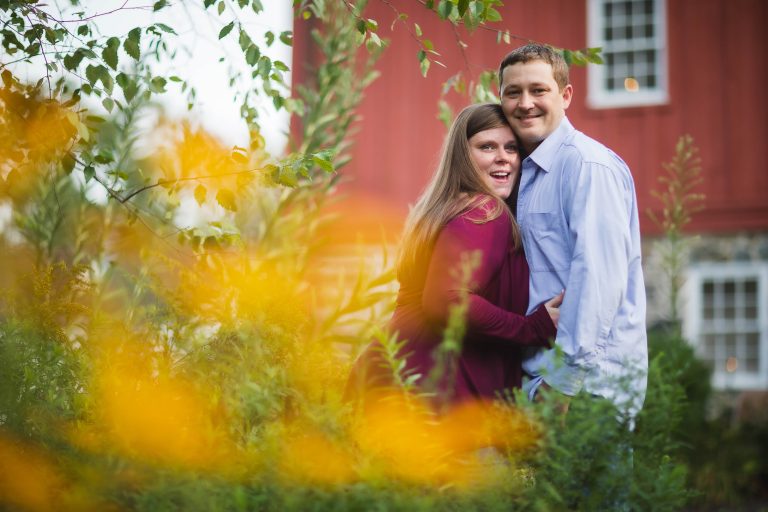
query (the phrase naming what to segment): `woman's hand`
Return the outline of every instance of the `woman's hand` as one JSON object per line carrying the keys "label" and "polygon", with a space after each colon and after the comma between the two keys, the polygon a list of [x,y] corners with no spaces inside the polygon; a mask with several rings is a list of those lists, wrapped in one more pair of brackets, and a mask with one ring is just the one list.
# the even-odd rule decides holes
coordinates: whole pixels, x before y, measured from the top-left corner
{"label": "woman's hand", "polygon": [[559,316],[559,308],[562,303],[564,297],[565,289],[562,292],[548,301],[544,303],[545,308],[546,308],[555,327],[557,328],[558,324]]}

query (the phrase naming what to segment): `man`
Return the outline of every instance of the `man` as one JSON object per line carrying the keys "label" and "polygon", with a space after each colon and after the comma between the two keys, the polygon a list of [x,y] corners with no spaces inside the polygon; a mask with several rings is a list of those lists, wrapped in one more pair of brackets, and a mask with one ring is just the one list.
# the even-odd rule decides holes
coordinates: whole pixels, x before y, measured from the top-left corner
{"label": "man", "polygon": [[517,205],[517,216],[530,269],[530,292],[529,313],[542,303],[566,289],[561,309],[556,342],[557,349],[536,351],[523,364],[531,378],[524,388],[532,400],[540,389],[550,387],[570,397],[583,392],[610,400],[622,411],[633,415],[639,411],[645,395],[648,360],[645,321],[645,292],[642,271],[638,212],[633,180],[627,165],[608,148],[574,129],[565,114],[574,93],[568,78],[568,68],[561,54],[546,46],[531,43],[513,51],[502,60],[499,71],[502,109],[521,143],[524,155]]}

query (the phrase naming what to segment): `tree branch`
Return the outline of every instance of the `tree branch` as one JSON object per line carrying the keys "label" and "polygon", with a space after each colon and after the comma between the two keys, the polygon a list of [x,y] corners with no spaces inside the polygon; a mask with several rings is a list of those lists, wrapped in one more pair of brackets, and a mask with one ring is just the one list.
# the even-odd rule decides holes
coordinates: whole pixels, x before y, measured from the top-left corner
{"label": "tree branch", "polygon": [[53,17],[36,7],[30,7],[33,11],[41,13],[59,24],[70,23],[82,23],[100,17],[112,14],[119,11],[126,10],[143,10],[145,11],[153,8],[150,6],[146,6],[126,7],[129,0],[125,0],[121,6],[112,10],[101,13],[97,13],[93,15],[80,19],[66,20],[60,20]]}
{"label": "tree branch", "polygon": [[186,177],[170,180],[159,180],[153,184],[147,185],[133,191],[123,198],[116,197],[120,203],[125,203],[137,195],[147,190],[160,186],[170,185],[186,181],[192,181],[210,179],[226,177],[252,173],[256,172],[260,169],[250,169],[243,171],[238,171],[213,175]]}
{"label": "tree branch", "polygon": [[[50,79],[50,75],[48,61],[45,51],[43,47],[43,43],[39,35],[37,37],[38,43],[40,46],[40,51],[45,63],[46,73],[45,77],[49,88],[49,99],[52,99],[52,89]],[[31,27],[35,26],[34,25],[30,18],[28,14],[24,14]]]}

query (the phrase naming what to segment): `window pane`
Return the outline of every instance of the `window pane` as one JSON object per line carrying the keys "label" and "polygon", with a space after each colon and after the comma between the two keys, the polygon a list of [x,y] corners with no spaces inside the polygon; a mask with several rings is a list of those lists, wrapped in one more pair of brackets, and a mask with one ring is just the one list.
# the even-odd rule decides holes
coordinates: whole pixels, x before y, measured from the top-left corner
{"label": "window pane", "polygon": [[735,318],[736,284],[734,280],[726,280],[723,284],[722,288],[723,292],[723,318],[731,320]]}
{"label": "window pane", "polygon": [[715,318],[714,297],[714,283],[711,281],[705,281],[702,285],[702,315],[704,320],[711,320]]}
{"label": "window pane", "polygon": [[653,0],[646,0],[644,3],[644,10],[646,15],[652,15],[654,11],[653,7]]}
{"label": "window pane", "polygon": [[757,359],[759,356],[759,333],[747,333],[745,336],[745,352],[747,357]]}
{"label": "window pane", "polygon": [[710,334],[703,336],[703,351],[702,356],[706,359],[714,359],[715,355],[715,336]]}
{"label": "window pane", "polygon": [[747,333],[745,336],[745,370],[748,372],[754,373],[759,371],[759,333]]}
{"label": "window pane", "polygon": [[653,38],[654,36],[654,25],[650,24],[646,24],[644,28],[644,37],[649,38]]}
{"label": "window pane", "polygon": [[758,309],[757,305],[758,301],[757,286],[757,281],[753,279],[744,281],[744,293],[743,297],[744,309],[744,318],[750,320],[756,320],[758,317]]}

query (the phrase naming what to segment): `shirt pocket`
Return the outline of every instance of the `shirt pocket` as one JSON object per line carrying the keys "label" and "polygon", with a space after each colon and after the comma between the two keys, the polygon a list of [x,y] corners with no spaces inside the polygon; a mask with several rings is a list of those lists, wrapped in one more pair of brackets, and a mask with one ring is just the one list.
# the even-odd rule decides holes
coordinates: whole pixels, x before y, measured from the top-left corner
{"label": "shirt pocket", "polygon": [[546,271],[551,272],[555,271],[560,272],[568,269],[570,265],[570,259],[564,232],[559,215],[554,212],[531,212],[527,214],[529,238],[529,246],[524,248],[529,255],[529,264],[532,271],[539,272]]}

